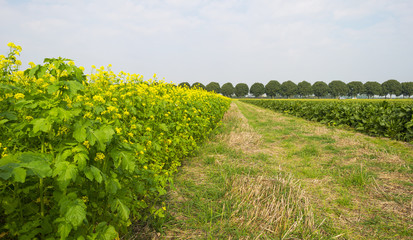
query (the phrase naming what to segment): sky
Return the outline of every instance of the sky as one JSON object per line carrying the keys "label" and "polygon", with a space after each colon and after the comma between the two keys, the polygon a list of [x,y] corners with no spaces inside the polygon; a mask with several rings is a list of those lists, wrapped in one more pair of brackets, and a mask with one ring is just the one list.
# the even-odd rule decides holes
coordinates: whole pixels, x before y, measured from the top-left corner
{"label": "sky", "polygon": [[148,80],[155,72],[160,80],[177,83],[186,82],[207,84],[213,81],[223,84],[227,82],[252,84],[258,82],[265,84],[271,80],[300,82],[304,80],[310,82],[340,80],[345,82],[356,81],[376,81],[381,83],[389,79],[395,79],[401,82],[413,81],[413,0],[199,0],[7,0],[0,0],[0,54],[8,54],[7,42],[13,42],[23,48],[20,59],[26,69],[30,61],[40,64],[44,58],[61,57],[73,59],[77,65],[85,67],[85,72],[90,74],[92,65],[103,66],[111,65],[114,72],[122,71],[141,74]]}

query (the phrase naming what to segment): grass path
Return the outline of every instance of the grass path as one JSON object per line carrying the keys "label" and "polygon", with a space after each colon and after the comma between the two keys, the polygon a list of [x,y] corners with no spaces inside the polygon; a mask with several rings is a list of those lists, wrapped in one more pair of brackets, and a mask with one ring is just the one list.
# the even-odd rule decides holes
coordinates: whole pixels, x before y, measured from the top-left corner
{"label": "grass path", "polygon": [[175,181],[175,188],[168,194],[167,201],[170,213],[161,229],[161,233],[151,238],[160,239],[412,239],[413,231],[413,147],[406,143],[371,137],[351,131],[327,126],[263,109],[242,102],[234,101],[231,106],[215,136],[200,149],[196,156],[184,161]]}

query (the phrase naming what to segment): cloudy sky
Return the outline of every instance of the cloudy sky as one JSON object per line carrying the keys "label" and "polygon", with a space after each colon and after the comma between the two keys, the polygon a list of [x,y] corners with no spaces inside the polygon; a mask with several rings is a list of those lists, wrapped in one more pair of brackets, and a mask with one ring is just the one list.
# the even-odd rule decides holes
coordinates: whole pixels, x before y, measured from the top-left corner
{"label": "cloudy sky", "polygon": [[23,47],[21,58],[25,69],[30,61],[40,64],[45,57],[64,57],[73,59],[78,66],[84,66],[89,74],[92,65],[105,66],[112,63],[114,72],[123,71],[142,74],[149,79],[154,73],[169,82],[179,83],[186,81],[192,83],[198,81],[206,84],[212,81],[236,83],[246,83],[250,86],[255,82],[266,83],[273,79],[283,82],[289,80],[297,83],[304,80],[311,82],[341,80],[348,82],[356,80],[382,82],[392,78],[404,82],[413,80],[413,0],[195,0],[6,0],[0,0],[0,54],[7,54],[7,42],[13,42]]}

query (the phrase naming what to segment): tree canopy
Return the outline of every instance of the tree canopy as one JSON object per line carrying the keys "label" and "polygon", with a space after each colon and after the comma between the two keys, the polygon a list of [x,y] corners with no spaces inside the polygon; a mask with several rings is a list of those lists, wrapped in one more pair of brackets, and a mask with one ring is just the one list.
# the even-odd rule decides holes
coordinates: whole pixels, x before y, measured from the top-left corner
{"label": "tree canopy", "polygon": [[382,91],[382,88],[380,83],[373,81],[369,81],[364,84],[364,91],[368,97],[369,98],[373,97],[375,95],[380,95]]}
{"label": "tree canopy", "polygon": [[393,94],[396,96],[400,96],[402,92],[402,88],[401,84],[397,80],[391,79],[386,81],[380,86],[382,86],[382,90],[385,97],[388,93],[390,95],[390,99]]}
{"label": "tree canopy", "polygon": [[364,86],[362,82],[358,81],[352,81],[347,84],[349,90],[348,92],[348,96],[355,97],[357,97],[357,95],[364,93]]}
{"label": "tree canopy", "polygon": [[302,97],[306,97],[312,94],[313,94],[313,92],[312,87],[310,83],[306,81],[301,81],[303,82],[298,83],[297,88],[297,93]]}
{"label": "tree canopy", "polygon": [[235,87],[235,95],[238,97],[244,97],[248,94],[249,90],[249,88],[247,84],[243,83],[238,83]]}
{"label": "tree canopy", "polygon": [[334,80],[328,84],[329,88],[329,93],[335,98],[342,96],[347,96],[349,90],[347,84],[346,84],[342,81],[338,80]]}
{"label": "tree canopy", "polygon": [[281,84],[280,93],[283,97],[287,97],[288,98],[297,94],[297,85],[295,83],[290,80],[286,81]]}
{"label": "tree canopy", "polygon": [[250,93],[254,95],[256,97],[258,97],[264,94],[265,92],[265,88],[263,84],[257,82],[253,84],[250,89]]}
{"label": "tree canopy", "polygon": [[234,93],[234,85],[233,87],[232,83],[228,82],[228,83],[223,84],[221,88],[221,92],[224,96],[231,97]]}
{"label": "tree canopy", "polygon": [[222,92],[219,90],[221,90],[220,86],[218,82],[209,82],[211,83],[207,84],[205,89],[208,91],[218,93]]}
{"label": "tree canopy", "polygon": [[187,82],[183,82],[178,85],[178,86],[190,88],[190,84]]}
{"label": "tree canopy", "polygon": [[191,87],[192,88],[199,88],[206,89],[205,85],[203,85],[203,84],[199,82],[195,82]]}
{"label": "tree canopy", "polygon": [[402,83],[401,84],[402,88],[402,92],[403,96],[406,96],[410,98],[413,94],[413,82],[404,82]]}
{"label": "tree canopy", "polygon": [[281,84],[279,82],[275,80],[270,80],[265,86],[265,91],[266,95],[272,98],[276,96],[276,95],[280,93]]}
{"label": "tree canopy", "polygon": [[315,96],[318,97],[318,98],[327,96],[327,95],[329,91],[329,87],[326,83],[321,81],[317,81],[312,85],[312,89]]}

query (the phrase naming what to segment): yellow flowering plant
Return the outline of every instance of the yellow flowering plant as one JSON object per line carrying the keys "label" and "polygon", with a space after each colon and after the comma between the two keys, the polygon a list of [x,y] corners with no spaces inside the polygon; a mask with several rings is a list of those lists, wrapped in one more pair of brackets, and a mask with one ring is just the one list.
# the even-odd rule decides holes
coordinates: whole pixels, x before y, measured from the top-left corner
{"label": "yellow flowering plant", "polygon": [[200,142],[205,139],[216,126],[229,106],[230,99],[206,91],[183,88],[154,79],[144,81],[141,75],[124,73],[114,74],[110,69],[94,68],[93,73],[87,76],[71,59],[57,58],[46,58],[43,65],[30,64],[30,68],[22,72],[18,70],[15,55],[22,49],[11,44],[12,54],[1,59],[0,102],[0,141],[1,145],[0,172],[0,199],[2,203],[0,216],[5,223],[0,230],[10,235],[28,239],[39,238],[115,239],[134,221],[144,221],[150,218],[161,218],[167,209],[159,204],[183,158],[195,150]]}

